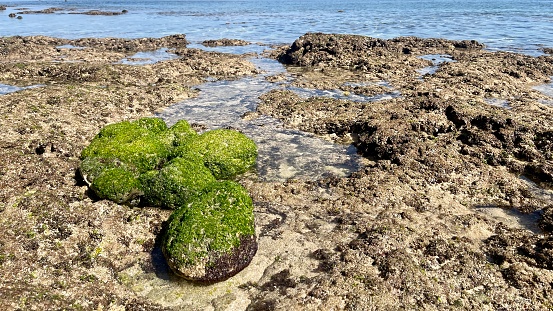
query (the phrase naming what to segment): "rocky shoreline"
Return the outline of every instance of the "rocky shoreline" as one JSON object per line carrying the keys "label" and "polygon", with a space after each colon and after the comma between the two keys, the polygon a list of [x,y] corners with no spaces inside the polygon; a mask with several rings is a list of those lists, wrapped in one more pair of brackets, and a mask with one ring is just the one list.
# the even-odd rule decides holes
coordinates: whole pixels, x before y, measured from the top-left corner
{"label": "rocky shoreline", "polygon": [[[159,236],[171,211],[149,208],[133,208],[94,198],[76,175],[81,151],[105,124],[144,117],[198,93],[194,87],[209,78],[232,79],[260,73],[245,57],[187,48],[184,34],[155,39],[61,39],[37,36],[0,38],[0,84],[35,87],[0,96],[3,134],[0,140],[0,229],[0,267],[5,274],[0,283],[0,303],[9,309],[212,310],[395,310],[406,309],[549,310],[553,304],[553,191],[553,100],[533,88],[550,82],[553,71],[553,57],[486,51],[479,42],[410,38],[385,40],[349,35],[306,34],[291,45],[271,50],[270,56],[286,64],[294,85],[316,89],[338,89],[347,94],[373,95],[394,91],[401,96],[365,103],[319,97],[304,98],[284,88],[264,94],[255,114],[279,118],[285,126],[317,134],[340,143],[353,143],[367,160],[364,168],[348,177],[329,177],[315,181],[262,182],[251,174],[239,180],[253,197],[258,233],[258,252],[249,268],[219,285],[193,286],[166,273],[166,264],[159,261]],[[125,65],[116,63],[140,51],[149,51],[167,47],[179,58],[142,66]],[[427,56],[449,56],[453,61],[434,64]],[[243,44],[240,40],[225,39],[208,45]],[[421,68],[437,66],[433,74],[420,74]],[[521,220],[535,215],[534,228]],[[266,79],[279,83],[284,77],[273,76]]]}

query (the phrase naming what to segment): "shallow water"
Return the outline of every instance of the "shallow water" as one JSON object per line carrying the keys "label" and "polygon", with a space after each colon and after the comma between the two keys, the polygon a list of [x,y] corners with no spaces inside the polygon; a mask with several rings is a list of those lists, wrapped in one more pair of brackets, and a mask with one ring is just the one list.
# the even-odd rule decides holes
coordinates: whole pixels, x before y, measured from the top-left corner
{"label": "shallow water", "polygon": [[178,103],[160,112],[158,116],[162,118],[170,125],[181,119],[185,119],[192,123],[201,124],[209,129],[220,128],[233,128],[238,129],[255,141],[259,150],[257,165],[258,176],[263,180],[285,180],[291,178],[316,179],[328,174],[344,176],[358,170],[361,165],[361,159],[356,153],[356,148],[352,146],[339,145],[305,132],[283,128],[280,121],[267,116],[260,116],[252,120],[247,120],[241,117],[246,113],[254,111],[259,101],[259,96],[273,89],[287,86],[268,82],[264,76],[284,72],[284,67],[276,61],[263,58],[250,59],[266,74],[230,81],[211,81],[198,86],[200,93],[198,97]]}
{"label": "shallow water", "polygon": [[[540,101],[544,104],[548,105],[553,106],[553,81],[552,83],[540,85],[533,88],[536,90],[551,98],[550,100],[546,100]],[[553,80],[553,77],[550,78]]]}
{"label": "shallow water", "polygon": [[16,92],[23,89],[24,88],[8,85],[4,84],[0,84],[0,95],[2,95],[10,93]]}
{"label": "shallow water", "polygon": [[425,67],[416,71],[422,76],[423,76],[427,74],[431,75],[435,73],[439,69],[439,65],[444,63],[451,62],[455,62],[455,60],[453,60],[451,55],[446,55],[431,54],[427,55],[424,55],[419,58],[423,59],[428,60],[432,62],[434,64],[431,66]]}
{"label": "shallow water", "polygon": [[35,85],[24,87],[20,87],[9,85],[4,84],[0,84],[0,95],[3,95],[11,93],[20,91],[25,89],[39,87],[42,85]]}
{"label": "shallow water", "polygon": [[512,109],[512,108],[508,100],[496,98],[484,98],[485,102],[490,105],[506,109]]}
{"label": "shallow water", "polygon": [[137,53],[128,58],[125,58],[118,63],[132,65],[140,65],[153,64],[161,61],[175,59],[179,57],[179,56],[173,53],[168,52],[168,50],[164,48],[153,51],[141,52]]}

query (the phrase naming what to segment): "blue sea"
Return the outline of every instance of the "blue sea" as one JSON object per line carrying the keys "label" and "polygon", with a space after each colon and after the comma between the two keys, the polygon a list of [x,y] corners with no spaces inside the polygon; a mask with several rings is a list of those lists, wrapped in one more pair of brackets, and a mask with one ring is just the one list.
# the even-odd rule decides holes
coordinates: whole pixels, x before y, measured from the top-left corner
{"label": "blue sea", "polygon": [[[472,39],[485,43],[490,50],[505,50],[540,55],[539,48],[553,46],[553,0],[345,0],[341,1],[331,0],[198,0],[194,1],[180,0],[154,0],[150,1],[136,0],[67,0],[15,1],[0,3],[8,6],[7,10],[0,12],[0,36],[27,35],[44,35],[67,38],[90,37],[157,37],[184,32],[192,43],[208,39],[233,38],[266,44],[289,44],[306,32],[320,32],[358,34],[387,39],[400,36],[436,37],[451,39]],[[21,8],[37,10],[52,7],[66,9],[53,14],[24,14],[22,19],[8,18],[9,14]],[[115,16],[89,16],[68,13],[75,12],[84,12],[90,10],[120,11],[127,10],[127,14]]]}

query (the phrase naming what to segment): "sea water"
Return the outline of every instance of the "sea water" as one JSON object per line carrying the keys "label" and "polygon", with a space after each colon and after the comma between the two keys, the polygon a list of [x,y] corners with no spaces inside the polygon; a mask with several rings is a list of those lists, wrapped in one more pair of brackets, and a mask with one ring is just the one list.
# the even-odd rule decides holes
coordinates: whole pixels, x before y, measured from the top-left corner
{"label": "sea water", "polygon": [[[208,39],[233,38],[268,44],[290,43],[306,32],[317,32],[359,34],[386,39],[401,36],[435,37],[459,40],[464,39],[476,40],[486,44],[489,49],[516,51],[531,54],[540,54],[541,45],[553,45],[553,1],[547,0],[354,0],[345,1],[325,0],[198,0],[194,1],[178,0],[68,0],[12,1],[2,3],[8,6],[7,10],[0,12],[0,36],[25,35],[44,35],[67,38],[94,37],[158,37],[179,33],[185,34],[192,43]],[[18,8],[36,10],[54,7],[66,9],[52,14],[24,14],[22,19],[8,18],[8,14],[18,12]],[[127,10],[126,14],[115,16],[93,16],[73,14],[90,10],[120,11]]]}

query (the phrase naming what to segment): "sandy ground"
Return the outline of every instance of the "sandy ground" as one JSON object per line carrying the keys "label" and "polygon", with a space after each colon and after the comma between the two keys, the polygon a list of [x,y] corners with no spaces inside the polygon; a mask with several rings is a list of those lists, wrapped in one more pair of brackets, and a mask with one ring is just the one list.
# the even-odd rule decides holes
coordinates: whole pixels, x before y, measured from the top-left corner
{"label": "sandy ground", "polygon": [[[315,97],[306,99],[282,88],[263,95],[256,113],[280,118],[287,127],[308,131],[340,143],[353,143],[366,159],[366,167],[348,177],[328,177],[314,181],[261,182],[251,173],[240,180],[254,198],[259,250],[249,267],[229,280],[208,286],[188,283],[170,273],[159,250],[158,239],[170,211],[153,208],[133,208],[93,198],[76,175],[81,151],[104,124],[150,116],[157,110],[198,94],[193,87],[210,78],[231,79],[259,73],[246,57],[187,49],[184,35],[152,39],[90,39],[66,40],[43,37],[0,38],[0,83],[21,86],[41,85],[0,96],[1,123],[0,154],[0,262],[0,304],[8,310],[385,310],[550,310],[553,306],[553,192],[553,107],[549,98],[532,88],[549,82],[553,72],[552,56],[533,57],[503,52],[486,52],[478,42],[408,38],[381,40],[355,36],[311,34],[300,38],[290,46],[277,48],[270,55],[286,63],[294,85],[368,95],[394,91],[402,95],[370,103]],[[139,51],[151,51],[162,47],[172,49],[180,58],[143,66],[115,64]],[[443,62],[433,74],[421,75],[420,70],[433,64],[424,55],[446,56],[455,62]],[[283,77],[274,76],[267,79],[278,83]]]}

